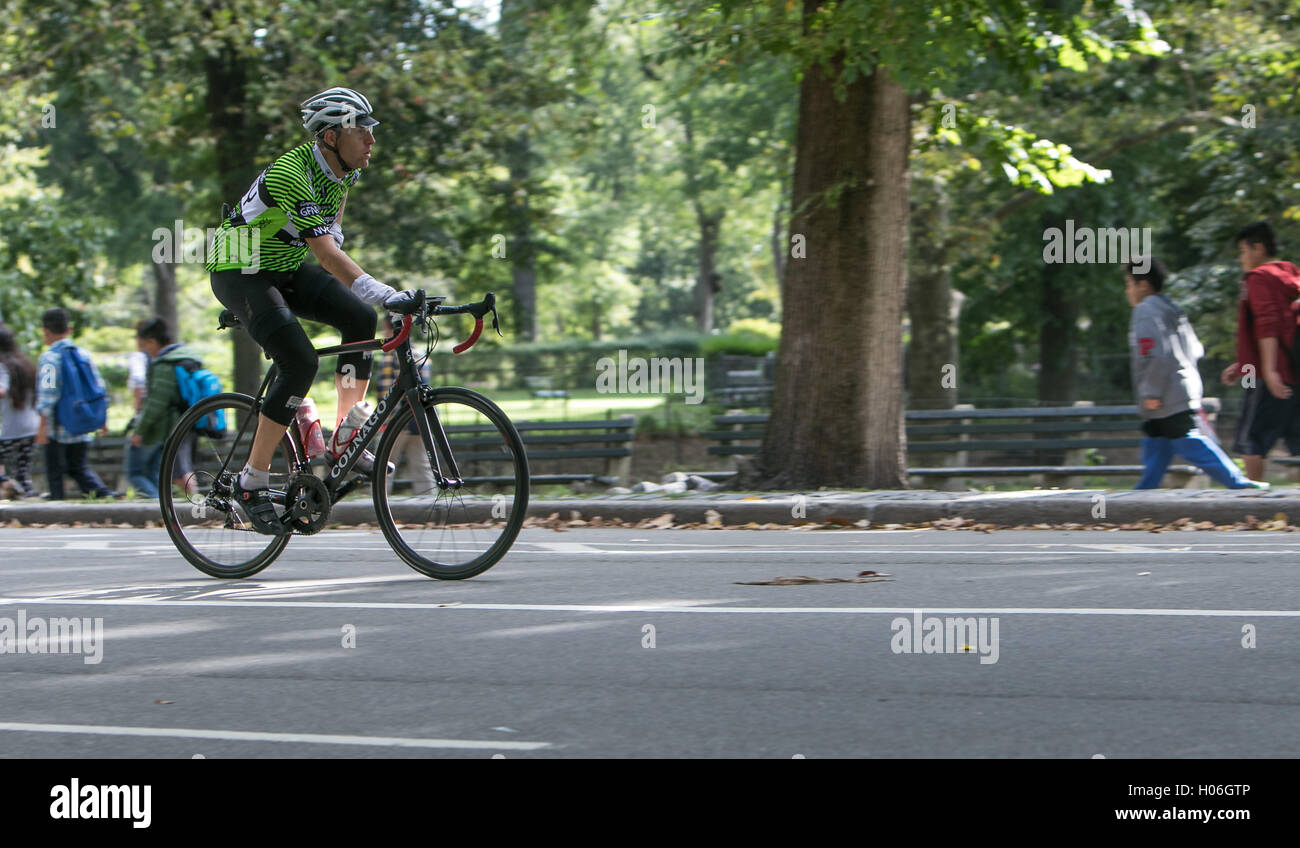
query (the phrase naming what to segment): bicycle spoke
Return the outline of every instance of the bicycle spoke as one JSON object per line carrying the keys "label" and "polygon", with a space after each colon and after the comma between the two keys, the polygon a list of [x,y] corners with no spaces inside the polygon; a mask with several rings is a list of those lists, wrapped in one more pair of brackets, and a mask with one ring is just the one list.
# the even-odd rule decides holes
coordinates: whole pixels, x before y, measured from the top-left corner
{"label": "bicycle spoke", "polygon": [[[405,409],[395,415],[380,446],[374,490],[380,526],[399,556],[419,572],[442,579],[463,579],[488,569],[509,549],[523,520],[528,498],[527,461],[520,438],[504,414],[486,398],[464,389],[438,389],[427,408],[431,421],[442,424],[454,462],[440,452],[437,471],[430,464],[418,431],[413,433],[411,413]],[[456,466],[462,475],[458,482],[438,476]],[[385,459],[399,467],[391,476],[384,467]],[[399,491],[410,483],[410,492]]]}
{"label": "bicycle spoke", "polygon": [[[255,531],[235,501],[231,486],[251,447],[256,421],[251,415],[252,399],[241,395],[225,394],[206,399],[193,407],[181,419],[164,449],[160,477],[160,500],[166,526],[179,551],[195,568],[217,577],[246,577],[264,568],[285,548],[290,536],[266,536]],[[274,455],[271,473],[287,479],[293,449],[286,436]],[[224,410],[227,426],[221,433],[194,431],[194,423],[218,410]]]}

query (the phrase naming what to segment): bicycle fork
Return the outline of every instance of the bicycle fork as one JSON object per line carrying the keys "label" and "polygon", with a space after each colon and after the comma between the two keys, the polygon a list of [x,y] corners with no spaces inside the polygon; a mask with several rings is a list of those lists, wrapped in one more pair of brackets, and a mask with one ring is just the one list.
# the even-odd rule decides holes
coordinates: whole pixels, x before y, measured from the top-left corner
{"label": "bicycle fork", "polygon": [[[463,487],[463,482],[444,429],[435,409],[425,406],[424,400],[432,398],[432,390],[424,386],[414,386],[405,393],[405,399],[410,407],[428,457],[435,479],[440,490],[458,490]],[[444,474],[439,458],[439,454],[447,459],[448,473]]]}

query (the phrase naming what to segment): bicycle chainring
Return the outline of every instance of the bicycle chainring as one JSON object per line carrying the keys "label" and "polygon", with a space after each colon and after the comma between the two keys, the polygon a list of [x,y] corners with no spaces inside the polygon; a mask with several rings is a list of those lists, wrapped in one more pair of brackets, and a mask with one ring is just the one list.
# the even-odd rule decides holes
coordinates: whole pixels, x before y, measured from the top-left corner
{"label": "bicycle chainring", "polygon": [[285,510],[282,521],[295,532],[305,535],[314,535],[324,528],[329,516],[331,505],[330,493],[324,483],[315,474],[295,474],[291,479],[285,493]]}

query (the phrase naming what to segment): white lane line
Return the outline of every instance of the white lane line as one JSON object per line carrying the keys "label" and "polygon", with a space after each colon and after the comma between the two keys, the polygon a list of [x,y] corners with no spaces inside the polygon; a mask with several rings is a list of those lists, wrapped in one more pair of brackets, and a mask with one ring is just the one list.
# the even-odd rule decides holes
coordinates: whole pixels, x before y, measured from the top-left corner
{"label": "white lane line", "polygon": [[0,731],[46,733],[205,739],[228,741],[242,741],[413,748],[489,750],[535,750],[550,747],[550,742],[525,742],[367,736],[324,734],[263,732],[201,729],[59,724],[45,724],[10,722],[0,722]]}
{"label": "white lane line", "polygon": [[[217,607],[288,609],[454,610],[528,612],[759,614],[877,614],[908,615],[917,611],[918,607],[738,607],[692,606],[692,600],[672,604],[567,604],[449,603],[433,604],[390,602],[330,602],[139,600],[132,599],[88,600],[48,598],[32,599],[0,598],[0,606],[50,605],[65,606]],[[1119,608],[948,608],[926,606],[919,608],[928,614],[1065,615],[1095,616],[1102,615],[1135,616],[1242,617],[1242,616],[1300,618],[1300,610]]]}
{"label": "white lane line", "polygon": [[543,548],[540,552],[557,553],[594,553],[605,554],[611,552],[585,544],[572,542],[527,542],[529,544]]}

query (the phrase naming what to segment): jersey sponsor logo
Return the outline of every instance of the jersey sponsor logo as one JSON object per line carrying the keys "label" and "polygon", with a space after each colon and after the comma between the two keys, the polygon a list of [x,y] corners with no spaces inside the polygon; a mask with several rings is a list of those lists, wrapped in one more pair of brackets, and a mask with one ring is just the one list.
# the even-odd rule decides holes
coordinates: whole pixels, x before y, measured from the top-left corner
{"label": "jersey sponsor logo", "polygon": [[296,207],[296,211],[299,217],[311,217],[321,215],[323,211],[321,206],[317,203],[305,201],[300,201]]}
{"label": "jersey sponsor logo", "polygon": [[1139,342],[1140,355],[1144,356],[1148,355],[1150,351],[1155,345],[1155,339],[1151,338],[1141,338],[1137,341]]}

